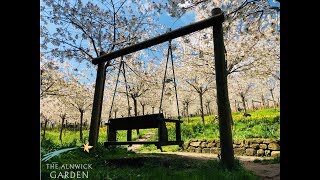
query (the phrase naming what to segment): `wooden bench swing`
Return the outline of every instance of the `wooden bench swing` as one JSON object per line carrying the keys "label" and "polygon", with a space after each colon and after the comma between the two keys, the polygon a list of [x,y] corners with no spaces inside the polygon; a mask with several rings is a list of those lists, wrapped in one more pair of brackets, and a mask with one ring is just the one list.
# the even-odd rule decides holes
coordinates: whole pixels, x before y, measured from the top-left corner
{"label": "wooden bench swing", "polygon": [[[184,142],[181,139],[181,128],[180,124],[182,123],[179,111],[178,97],[177,94],[175,75],[174,70],[173,61],[171,44],[171,40],[169,40],[169,44],[166,64],[164,77],[162,85],[162,91],[160,103],[159,113],[140,116],[130,116],[130,107],[128,113],[128,117],[116,118],[111,119],[111,113],[114,101],[114,99],[121,70],[122,69],[123,76],[125,81],[126,91],[128,106],[129,107],[129,100],[127,84],[124,65],[126,64],[123,60],[123,56],[121,59],[117,78],[110,111],[109,112],[109,118],[105,125],[107,125],[107,142],[104,143],[105,147],[108,147],[112,145],[122,145],[145,144],[152,144],[156,145],[158,149],[162,150],[161,146],[172,145],[179,145],[181,148]],[[178,120],[174,119],[166,119],[161,111],[162,109],[162,102],[165,85],[166,81],[167,69],[169,58],[169,54],[171,57],[172,68],[173,74],[173,81],[175,90],[177,110],[178,110]],[[158,128],[158,141],[132,141],[131,138],[132,129],[149,129],[152,128]],[[175,123],[176,139],[175,141],[168,141],[168,133],[166,123]],[[117,141],[116,135],[118,130],[127,130],[127,141],[121,142]]]}

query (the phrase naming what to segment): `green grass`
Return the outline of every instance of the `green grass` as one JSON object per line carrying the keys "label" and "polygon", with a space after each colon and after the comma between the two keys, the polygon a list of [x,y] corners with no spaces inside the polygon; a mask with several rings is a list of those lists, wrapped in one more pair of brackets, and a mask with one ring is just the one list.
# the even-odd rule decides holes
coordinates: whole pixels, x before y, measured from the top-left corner
{"label": "green grass", "polygon": [[[53,143],[63,147],[63,146],[67,145],[71,143],[75,143],[75,145],[79,146],[83,144],[80,140],[80,132],[78,131],[68,131],[70,130],[64,131],[63,129],[62,138],[62,143],[59,139],[60,130],[56,129],[57,130],[47,130],[46,133],[46,139],[50,139]],[[101,129],[100,127],[98,142],[105,142],[107,137],[106,134],[106,127],[102,127]],[[137,135],[135,130],[133,130],[132,135],[132,140],[135,140],[149,132],[149,130],[144,129],[140,129],[142,130],[139,130],[139,136]],[[117,131],[117,141],[126,141],[126,140],[127,134],[126,136],[127,131],[123,130],[119,130],[121,131]],[[84,130],[83,132],[83,136],[84,142],[88,141],[89,134],[89,130]]]}
{"label": "green grass", "polygon": [[[200,160],[185,158],[176,155],[156,154],[136,154],[132,152],[128,152],[124,147],[117,147],[109,149],[104,148],[100,142],[95,151],[85,152],[81,149],[78,149],[61,154],[41,164],[41,173],[42,179],[50,179],[50,174],[52,171],[63,172],[67,170],[53,170],[47,168],[47,164],[57,163],[60,167],[64,164],[92,164],[92,169],[88,170],[89,179],[108,179],[123,180],[158,179],[193,179],[195,180],[202,179],[259,179],[254,175],[243,168],[239,161],[236,161],[236,165],[234,169],[230,171],[223,168],[219,161],[211,160]],[[67,144],[65,142],[64,147],[54,144],[52,140],[44,140],[42,146],[43,152],[52,149],[70,147],[74,147],[74,143]]]}
{"label": "green grass", "polygon": [[[273,118],[277,116],[280,116],[280,110],[279,108],[273,109],[275,108],[271,108],[269,109],[253,110],[249,110],[246,112],[250,114],[253,116],[247,118],[243,117],[243,112],[234,112],[232,113],[232,117],[234,121],[243,120],[259,119],[266,118],[268,119]],[[192,124],[197,124],[202,123],[201,117],[199,116],[195,116],[197,117],[190,117],[188,123],[188,119],[184,117],[184,118],[181,119],[185,122],[183,123]],[[205,122],[205,124],[209,124],[212,123],[212,118],[213,120],[215,115],[204,116]]]}
{"label": "green grass", "polygon": [[[232,113],[232,116],[234,121],[234,125],[232,131],[233,139],[261,138],[280,139],[280,112],[279,108],[275,109],[265,109],[247,112],[253,116],[247,118],[243,117],[243,112]],[[218,121],[212,121],[214,114],[209,116],[205,116],[205,125],[202,124],[201,117],[191,117],[188,122],[186,118],[181,119],[185,122],[181,126],[181,134],[183,141],[187,142],[191,139],[215,139],[219,138],[219,128]],[[174,125],[168,123],[168,132],[169,140],[175,140],[175,129]],[[142,151],[160,151],[153,145],[145,145],[138,150]],[[166,146],[162,148],[165,151],[175,151],[179,150],[179,146]],[[156,136],[151,139],[156,141]]]}
{"label": "green grass", "polygon": [[[106,141],[106,127],[100,129],[98,144],[95,151],[85,152],[81,148],[54,157],[47,162],[41,163],[42,171],[42,179],[50,179],[49,175],[52,170],[46,168],[46,164],[56,162],[59,164],[92,164],[93,169],[89,171],[89,179],[186,179],[257,179],[257,177],[250,172],[246,171],[239,162],[235,169],[228,171],[221,167],[219,161],[212,160],[208,161],[189,159],[182,159],[175,155],[155,154],[137,154],[127,151],[125,146],[113,147],[109,149],[104,148],[102,143]],[[257,138],[266,138],[279,139],[280,131],[280,109],[265,109],[256,111],[248,111],[252,116],[247,118],[243,118],[242,113],[233,113],[234,126],[233,129],[233,138],[236,139],[259,137]],[[206,125],[202,125],[201,117],[192,117],[189,122],[184,118],[184,122],[181,127],[182,133],[182,139],[186,142],[193,138],[204,138],[208,139],[215,138],[219,138],[218,123],[212,121],[214,115],[204,117]],[[63,141],[60,143],[58,130],[46,131],[46,140],[42,141],[41,155],[57,150],[70,147],[79,147],[84,143],[79,140],[79,132],[67,131],[63,135]],[[168,132],[169,140],[175,140],[174,124],[168,124]],[[126,141],[126,131],[118,131],[117,141]],[[158,151],[154,145],[145,145],[139,150]],[[163,151],[177,151],[179,146],[164,146]],[[156,128],[155,129],[140,130],[140,137],[151,131],[157,134]],[[281,158],[261,161],[261,163],[278,163]],[[88,139],[89,131],[84,129],[83,134],[85,143]],[[134,129],[132,136],[133,140],[139,139]],[[156,140],[158,136],[154,136],[149,140]]]}
{"label": "green grass", "polygon": [[253,161],[254,163],[267,164],[275,164],[280,163],[280,157],[276,157],[276,158],[269,159],[259,160],[257,159]]}

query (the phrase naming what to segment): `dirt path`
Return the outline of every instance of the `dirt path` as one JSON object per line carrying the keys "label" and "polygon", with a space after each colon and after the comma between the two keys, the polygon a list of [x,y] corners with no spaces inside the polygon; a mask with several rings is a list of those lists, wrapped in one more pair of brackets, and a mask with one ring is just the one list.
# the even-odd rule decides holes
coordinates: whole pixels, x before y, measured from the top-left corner
{"label": "dirt path", "polygon": [[[145,141],[149,139],[151,137],[155,135],[153,132],[149,132],[143,136],[139,139],[136,141]],[[143,146],[142,144],[135,144],[130,147],[128,147],[128,150],[135,151],[139,148]]]}
{"label": "dirt path", "polygon": [[[245,156],[236,156],[236,158],[240,160],[243,164],[245,168],[251,171],[258,176],[263,180],[280,180],[280,164],[266,164],[256,163],[252,162],[255,160],[272,159],[269,157],[265,157]],[[153,152],[151,153],[169,154],[174,154],[178,155],[182,157],[200,159],[206,160],[211,159],[218,159],[218,155],[216,154],[191,153],[189,152]],[[149,139],[151,137],[155,135],[154,133],[150,132],[146,134],[141,138],[137,140],[140,141],[145,141]],[[135,151],[139,148],[144,145],[132,145],[132,146],[127,149],[129,150]],[[137,152],[140,153],[149,153],[151,152]]]}
{"label": "dirt path", "polygon": [[[248,156],[236,156],[243,164],[245,168],[251,171],[262,179],[264,180],[266,179],[279,180],[280,178],[280,164],[268,164],[254,163],[253,161],[257,159],[260,160],[267,159],[271,159],[270,157],[266,157],[264,158],[260,157]],[[190,158],[201,159],[207,160],[210,159],[218,159],[218,156],[215,154],[204,154],[200,153],[180,152],[156,152],[154,153],[170,154],[174,154]],[[143,153],[151,153],[149,152],[140,152]]]}

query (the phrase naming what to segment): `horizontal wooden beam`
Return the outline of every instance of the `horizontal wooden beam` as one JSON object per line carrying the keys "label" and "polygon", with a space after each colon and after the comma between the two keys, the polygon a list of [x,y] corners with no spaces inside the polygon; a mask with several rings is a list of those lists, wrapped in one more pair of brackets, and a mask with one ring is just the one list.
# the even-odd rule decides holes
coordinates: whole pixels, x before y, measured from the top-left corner
{"label": "horizontal wooden beam", "polygon": [[178,122],[182,123],[184,122],[180,120],[168,119],[163,119],[163,121],[168,122]]}
{"label": "horizontal wooden beam", "polygon": [[158,145],[158,144],[162,146],[169,145],[179,145],[185,143],[182,141],[168,141],[164,142],[154,141],[127,141],[123,142],[122,140],[122,142],[114,141],[106,141],[108,142],[104,142],[105,147],[106,146],[113,145],[122,145],[139,144],[153,144]]}
{"label": "horizontal wooden beam", "polygon": [[102,55],[92,60],[92,63],[95,64],[101,63],[129,54],[140,50],[145,49],[158,44],[177,38],[191,33],[197,31],[207,28],[211,26],[214,26],[215,23],[220,23],[224,21],[224,15],[222,11],[221,12],[221,13],[215,15],[207,19],[188,25],[177,29],[158,36],[139,43],[118,50],[107,54]]}

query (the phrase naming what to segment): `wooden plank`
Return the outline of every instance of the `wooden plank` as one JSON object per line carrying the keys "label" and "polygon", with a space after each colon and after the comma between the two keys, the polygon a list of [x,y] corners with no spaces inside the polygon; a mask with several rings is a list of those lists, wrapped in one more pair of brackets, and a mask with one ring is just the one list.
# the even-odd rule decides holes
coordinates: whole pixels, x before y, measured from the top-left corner
{"label": "wooden plank", "polygon": [[159,113],[155,114],[152,114],[139,116],[125,117],[119,118],[109,119],[109,122],[118,121],[123,121],[134,120],[141,119],[139,120],[152,119],[156,119],[160,117],[160,118],[164,118],[163,113]]}
{"label": "wooden plank", "polygon": [[113,141],[107,141],[109,142],[104,142],[104,145],[122,145],[137,144],[157,144],[160,142],[156,141],[123,141],[125,142],[121,141],[123,142]]}
{"label": "wooden plank", "polygon": [[[155,144],[155,145],[159,144],[159,141],[127,141],[123,142],[122,140],[122,142],[112,141],[107,141],[109,142],[104,142],[105,147],[106,146],[113,145],[122,145],[139,144]],[[170,145],[181,145],[185,142],[181,141],[168,141],[166,142],[162,142],[161,146]]]}
{"label": "wooden plank", "polygon": [[163,117],[163,115],[162,112],[159,116],[159,114],[155,114],[140,116],[130,117],[111,119],[110,118],[108,123],[106,123],[106,124],[118,130],[124,130],[137,129],[141,129],[158,128],[159,120],[160,122]]}
{"label": "wooden plank", "polygon": [[109,61],[118,57],[127,55],[128,54],[144,49],[148,48],[155,45],[177,38],[191,33],[197,31],[207,28],[211,26],[215,26],[215,24],[220,24],[224,19],[224,15],[222,11],[221,12],[221,13],[213,15],[213,16],[207,19],[193,23],[175,30],[166,33],[136,44],[114,51],[107,54],[102,55],[92,60],[92,64],[96,64],[104,62]]}
{"label": "wooden plank", "polygon": [[107,133],[108,131],[108,141],[116,141],[116,130],[114,128],[110,128],[109,126]]}
{"label": "wooden plank", "polygon": [[180,123],[177,122],[176,125],[176,141],[181,141],[181,130]]}
{"label": "wooden plank", "polygon": [[182,123],[184,122],[180,120],[168,119],[163,119],[163,121],[168,122],[173,122],[177,123],[178,122]]}

